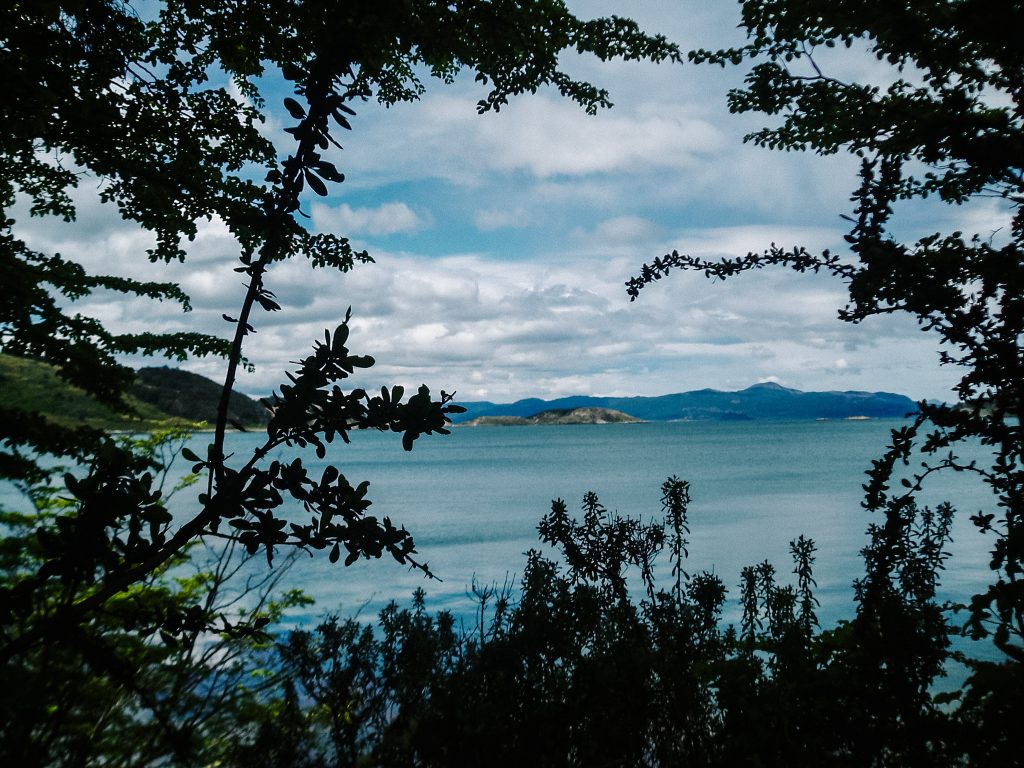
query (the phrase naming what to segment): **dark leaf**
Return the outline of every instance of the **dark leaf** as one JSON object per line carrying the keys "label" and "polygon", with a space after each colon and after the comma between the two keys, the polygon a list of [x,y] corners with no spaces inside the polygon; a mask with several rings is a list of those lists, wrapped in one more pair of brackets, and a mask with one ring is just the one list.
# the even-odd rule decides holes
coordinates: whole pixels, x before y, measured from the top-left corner
{"label": "dark leaf", "polygon": [[286,97],[283,102],[290,115],[295,119],[303,119],[306,115],[306,111],[294,98]]}
{"label": "dark leaf", "polygon": [[306,170],[305,173],[305,179],[313,191],[320,196],[328,196],[328,191],[326,186],[321,179],[316,176],[313,172]]}

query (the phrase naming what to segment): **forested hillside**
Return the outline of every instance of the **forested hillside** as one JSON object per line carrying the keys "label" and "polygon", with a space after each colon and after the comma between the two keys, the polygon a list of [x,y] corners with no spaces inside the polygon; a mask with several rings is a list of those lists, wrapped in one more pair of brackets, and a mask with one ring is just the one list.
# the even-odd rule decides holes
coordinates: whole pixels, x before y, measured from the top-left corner
{"label": "forested hillside", "polygon": [[[212,424],[216,421],[217,409],[221,393],[221,385],[195,373],[167,367],[140,368],[136,373],[136,380],[130,391],[133,396],[170,416],[183,418],[192,421],[204,421]],[[264,405],[238,392],[232,392],[228,412],[228,419],[231,424],[249,426],[266,424],[270,413]]]}
{"label": "forested hillside", "polygon": [[[41,413],[59,424],[121,430],[145,429],[158,422],[170,420],[192,423],[205,422],[211,424],[215,421],[221,386],[202,376],[182,370],[165,367],[142,368],[136,372],[135,383],[127,390],[126,401],[135,414],[122,414],[59,377],[54,367],[31,359],[0,355],[0,392],[5,406],[29,413]],[[229,422],[236,426],[261,426],[267,422],[270,414],[262,404],[235,391],[230,398]]]}

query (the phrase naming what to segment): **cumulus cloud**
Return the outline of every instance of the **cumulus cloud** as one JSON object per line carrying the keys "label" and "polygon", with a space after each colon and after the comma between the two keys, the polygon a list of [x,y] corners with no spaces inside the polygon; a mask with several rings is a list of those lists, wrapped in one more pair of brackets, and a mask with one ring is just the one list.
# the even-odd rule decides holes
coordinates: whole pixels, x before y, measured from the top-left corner
{"label": "cumulus cloud", "polygon": [[[684,106],[676,104],[645,104],[587,115],[574,103],[543,94],[515,101],[498,114],[476,115],[477,93],[444,93],[425,100],[422,104],[404,106],[395,111],[418,111],[415,124],[380,125],[381,141],[375,148],[350,141],[349,146],[367,150],[353,163],[370,174],[435,176],[460,184],[478,184],[481,173],[523,172],[541,180],[562,176],[578,177],[601,173],[615,173],[640,168],[690,168],[701,158],[723,149],[727,135],[705,120],[692,117]],[[372,116],[375,122],[386,116]]]}
{"label": "cumulus cloud", "polygon": [[[834,318],[842,290],[805,284],[799,276],[781,272],[767,280],[716,286],[686,279],[656,287],[640,303],[630,305],[621,289],[620,265],[614,260],[564,261],[556,266],[533,262],[495,262],[478,255],[425,260],[410,254],[379,254],[376,264],[360,269],[338,287],[354,308],[352,345],[378,358],[372,384],[394,379],[411,387],[421,383],[458,390],[463,398],[512,399],[529,396],[551,397],[582,392],[609,394],[656,394],[706,386],[740,388],[772,375],[800,388],[875,389],[914,389],[913,364],[927,364],[934,352],[909,325],[886,319],[881,327],[844,325]],[[303,312],[303,321],[275,327],[277,349],[286,349],[290,338],[299,350],[305,347],[331,315],[326,304],[317,312]],[[849,364],[835,365],[840,356]]]}
{"label": "cumulus cloud", "polygon": [[480,121],[478,131],[479,140],[493,167],[502,170],[524,170],[541,179],[559,175],[579,176],[596,173],[605,173],[640,167],[669,167],[683,168],[693,164],[698,156],[717,151],[725,141],[722,132],[703,120],[695,119],[672,108],[655,111],[649,106],[641,112],[621,114],[614,111],[588,116],[571,103],[544,98],[516,101],[499,120]]}
{"label": "cumulus cloud", "polygon": [[[348,179],[326,199],[304,200],[314,228],[356,238],[377,260],[344,275],[311,270],[303,258],[272,266],[266,281],[284,308],[280,313],[258,313],[246,352],[258,370],[241,378],[242,390],[264,395],[283,380],[283,372],[353,308],[351,348],[375,356],[378,365],[356,383],[368,386],[397,383],[458,390],[460,398],[501,400],[574,394],[651,395],[704,387],[738,389],[763,380],[805,389],[885,389],[922,397],[946,397],[954,374],[938,366],[934,343],[906,317],[875,318],[855,326],[836,320],[846,297],[845,285],[826,276],[766,270],[719,282],[681,272],[647,288],[631,303],[623,285],[647,261],[675,249],[709,258],[732,257],[770,246],[843,249],[850,192],[857,182],[854,159],[771,152],[742,142],[742,135],[761,124],[756,116],[729,116],[724,94],[743,77],[739,70],[566,58],[573,72],[609,88],[616,108],[593,117],[549,91],[516,99],[498,114],[477,115],[478,88],[466,77],[447,88],[433,83],[422,102],[385,109],[362,104],[343,151],[329,154]],[[194,312],[102,294],[80,303],[79,310],[102,318],[115,330],[197,330],[225,335],[230,329],[220,315],[235,312],[245,290],[235,268],[238,249],[222,221],[202,222],[185,265],[150,265],[144,254],[152,238],[98,202],[96,183],[85,180],[76,194],[80,216],[74,226],[31,219],[16,210],[19,232],[41,250],[62,252],[96,270],[178,282],[193,296]],[[691,46],[719,47],[737,43],[736,6],[695,3],[682,14],[678,3],[652,0],[629,8],[642,24]],[[1006,218],[996,201],[953,211],[939,204],[906,213],[922,226],[988,233]],[[584,17],[612,13],[612,3],[576,0],[569,6]],[[874,75],[873,65],[846,58],[827,62],[846,72]],[[218,360],[196,360],[186,366],[216,379],[223,370]]]}
{"label": "cumulus cloud", "polygon": [[572,234],[584,247],[601,249],[607,252],[613,251],[631,253],[635,253],[639,250],[656,242],[661,231],[661,227],[648,219],[634,215],[625,215],[603,220],[592,229],[576,228]]}
{"label": "cumulus cloud", "polygon": [[347,204],[331,207],[321,203],[314,203],[312,207],[312,217],[314,226],[318,231],[335,233],[348,236],[377,236],[416,232],[429,227],[429,216],[417,214],[405,202],[387,202],[375,207],[353,208]]}
{"label": "cumulus cloud", "polygon": [[[281,313],[259,313],[245,354],[258,366],[256,374],[241,378],[242,389],[264,395],[281,382],[288,363],[303,356],[326,328],[333,328],[353,306],[352,349],[375,356],[379,364],[356,383],[367,386],[391,383],[457,390],[463,399],[515,399],[528,396],[553,397],[570,394],[657,394],[701,387],[740,388],[772,375],[797,388],[892,389],[922,396],[940,392],[944,379],[920,373],[932,369],[933,350],[913,325],[891,317],[853,327],[839,322],[835,315],[845,296],[842,285],[823,277],[768,271],[714,285],[695,274],[678,274],[645,290],[637,302],[629,303],[623,284],[638,262],[623,253],[623,243],[658,236],[657,228],[641,218],[608,219],[575,239],[586,241],[562,257],[510,261],[479,252],[438,257],[376,250],[376,262],[342,275],[323,270],[312,277],[303,259],[273,266],[266,280],[285,308]],[[233,311],[244,291],[229,253],[220,258],[161,268],[164,278],[178,278],[192,295],[196,310],[187,316],[172,307],[101,295],[82,304],[82,311],[102,318],[114,331],[136,329],[141,316],[155,330],[197,329],[224,335],[229,330],[219,313]],[[742,250],[762,241],[766,233],[741,227],[689,231],[695,248]],[[202,253],[228,246],[216,222],[202,229],[197,246]],[[99,241],[115,244],[117,258],[130,259],[140,243],[107,232]],[[190,369],[217,378],[223,369],[216,360],[189,362]],[[831,235],[808,230],[789,234],[811,241]]]}

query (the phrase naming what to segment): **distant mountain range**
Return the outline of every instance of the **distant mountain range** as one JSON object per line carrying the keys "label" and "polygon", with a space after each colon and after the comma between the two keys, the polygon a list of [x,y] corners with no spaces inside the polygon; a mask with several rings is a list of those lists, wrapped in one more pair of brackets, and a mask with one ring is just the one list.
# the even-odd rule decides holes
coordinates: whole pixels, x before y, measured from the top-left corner
{"label": "distant mountain range", "polygon": [[651,397],[609,397],[573,396],[550,400],[532,398],[504,404],[483,401],[459,403],[468,410],[454,418],[457,423],[484,417],[529,417],[544,411],[573,409],[585,407],[616,410],[645,421],[730,420],[797,420],[867,418],[898,418],[917,411],[917,404],[908,397],[894,393],[851,391],[805,392],[771,383],[763,383],[735,392],[708,389]]}
{"label": "distant mountain range", "polygon": [[[734,393],[709,389],[651,397],[607,397],[577,396],[548,400],[532,398],[504,404],[483,401],[458,403],[468,410],[454,417],[456,423],[517,423],[598,423],[626,420],[626,416],[645,421],[726,420],[796,420],[865,418],[899,418],[917,410],[916,402],[903,395],[883,392],[805,392],[765,382]],[[81,391],[60,380],[52,367],[33,360],[0,355],[0,396],[7,407],[44,413],[58,422],[121,429],[145,429],[150,422],[171,418],[188,421],[214,423],[222,385],[205,377],[176,368],[156,367],[139,369],[127,400],[137,411],[134,417],[116,414]],[[266,424],[270,414],[261,403],[235,392],[230,400],[229,421],[235,426],[259,427]]]}

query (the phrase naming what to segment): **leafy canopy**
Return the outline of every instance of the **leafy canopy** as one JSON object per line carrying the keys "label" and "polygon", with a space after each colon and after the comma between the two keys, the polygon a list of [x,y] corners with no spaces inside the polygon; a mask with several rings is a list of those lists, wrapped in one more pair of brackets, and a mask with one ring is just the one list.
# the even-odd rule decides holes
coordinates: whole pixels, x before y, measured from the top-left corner
{"label": "leafy canopy", "polygon": [[[835,275],[848,285],[850,301],[839,317],[854,323],[874,315],[907,312],[941,341],[940,362],[961,369],[956,404],[920,403],[918,421],[893,436],[892,448],[871,470],[865,505],[887,513],[886,527],[899,529],[926,477],[940,469],[976,473],[992,488],[994,511],[981,511],[970,519],[991,541],[992,583],[973,598],[967,629],[976,638],[991,634],[999,648],[1018,661],[1024,661],[1024,432],[1018,422],[1024,406],[1024,194],[1024,58],[1019,41],[1024,9],[1012,0],[910,0],[906,2],[809,0],[745,0],[741,6],[748,44],[734,49],[691,51],[691,61],[721,65],[751,63],[744,87],[728,94],[730,110],[777,116],[777,123],[748,135],[747,140],[770,148],[828,153],[853,152],[860,158],[860,184],[853,192],[847,254],[776,247],[732,259],[709,261],[674,252],[647,264],[627,286],[631,297],[675,268],[690,269],[723,279],[773,264]],[[997,233],[935,232],[908,244],[891,233],[897,203],[927,197],[955,207],[994,197],[1005,213],[1007,228]],[[847,82],[833,75],[824,63],[830,49],[861,50],[890,66],[886,83]],[[958,460],[956,445],[971,438],[993,447],[995,458],[989,467]],[[923,466],[899,493],[891,489],[894,470],[910,464],[916,447],[924,452]]]}
{"label": "leafy canopy", "polygon": [[[5,4],[0,11],[0,77],[11,86],[3,102],[0,179],[0,352],[51,362],[63,378],[116,406],[133,374],[118,362],[122,354],[160,354],[176,359],[211,354],[225,357],[225,376],[214,434],[205,455],[187,454],[196,473],[206,473],[205,489],[183,519],[171,518],[150,457],[123,448],[101,432],[61,429],[34,412],[0,409],[0,473],[28,487],[52,473],[42,455],[64,455],[77,465],[64,479],[71,506],[38,527],[39,566],[0,587],[0,659],[19,658],[41,643],[60,643],[66,626],[84,626],[118,595],[147,582],[198,538],[231,541],[272,561],[280,547],[326,551],[331,560],[389,556],[423,570],[408,530],[368,513],[367,482],[351,482],[336,466],[311,477],[299,456],[269,460],[272,451],[312,447],[323,458],[328,443],[365,428],[399,433],[407,451],[422,434],[447,433],[448,415],[458,410],[447,392],[435,400],[425,385],[407,399],[401,387],[343,391],[342,381],[375,361],[348,349],[349,315],[314,346],[268,403],[272,413],[265,439],[251,456],[229,456],[225,448],[229,396],[259,313],[283,310],[265,279],[270,265],[301,255],[317,266],[345,271],[370,258],[338,234],[313,234],[303,225],[303,202],[345,178],[328,154],[340,146],[335,133],[352,128],[358,104],[372,98],[387,104],[417,99],[428,76],[448,81],[465,68],[487,87],[478,110],[498,110],[515,96],[551,86],[590,112],[609,104],[607,92],[562,71],[562,51],[621,58],[679,59],[677,48],[616,17],[583,22],[557,0],[353,0],[265,0],[256,3],[173,0],[136,6],[115,0]],[[14,203],[39,216],[75,217],[73,190],[83,178],[99,179],[100,197],[153,236],[153,245],[138,257],[163,262],[185,261],[201,221],[222,220],[238,245],[238,272],[247,281],[243,304],[224,318],[230,330],[226,339],[199,333],[114,332],[74,309],[76,300],[100,290],[177,303],[187,312],[189,299],[176,284],[139,282],[119,275],[96,275],[58,254],[37,253],[19,238]],[[270,110],[267,95],[284,82],[293,94],[284,100],[285,138],[273,142],[261,132]],[[156,622],[167,635],[212,624],[207,612],[185,612],[191,623]]]}

